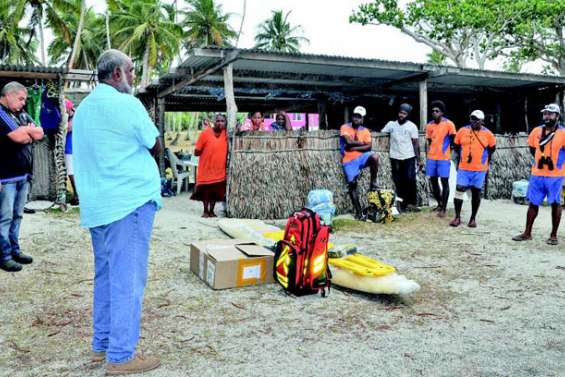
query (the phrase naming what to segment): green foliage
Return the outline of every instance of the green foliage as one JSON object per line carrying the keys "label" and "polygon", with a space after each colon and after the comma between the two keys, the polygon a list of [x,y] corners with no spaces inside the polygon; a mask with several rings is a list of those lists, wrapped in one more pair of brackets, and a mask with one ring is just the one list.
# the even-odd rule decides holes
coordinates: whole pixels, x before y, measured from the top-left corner
{"label": "green foliage", "polygon": [[301,43],[309,43],[309,40],[298,33],[302,31],[302,26],[291,26],[288,20],[291,10],[284,15],[282,10],[273,10],[271,18],[264,21],[259,27],[259,31],[255,38],[256,43],[255,48],[270,51],[277,51],[295,53],[299,52]]}
{"label": "green foliage", "polygon": [[555,72],[565,77],[565,0],[517,0],[505,11],[509,14],[519,15],[521,17],[512,17],[513,21],[507,36],[507,43],[518,47],[509,54],[516,64],[539,59],[547,64],[546,71]]}
{"label": "green foliage", "polygon": [[428,63],[440,65],[444,65],[446,62],[446,56],[439,52],[435,50],[431,51],[433,52],[427,54],[428,62]]}
{"label": "green foliage", "polygon": [[[91,7],[86,10],[83,29],[81,33],[81,39],[74,67],[80,69],[94,69],[98,57],[103,51],[105,47],[105,20],[103,15],[96,14]],[[56,29],[54,29],[54,38],[49,46],[48,51],[51,63],[58,65],[67,63],[70,56],[74,39],[68,40],[65,35]],[[74,38],[77,32],[79,23],[81,8],[81,0],[73,0],[73,11],[61,12],[62,18],[71,34]]]}
{"label": "green foliage", "polygon": [[457,66],[466,67],[473,59],[481,69],[487,60],[494,58],[507,47],[505,36],[511,20],[505,10],[514,0],[416,0],[409,2],[405,8],[401,8],[397,0],[375,0],[370,3],[361,5],[350,17],[350,21],[364,25],[387,25],[397,28],[417,41],[425,44],[432,48],[435,52],[445,56]]}
{"label": "green foliage", "polygon": [[232,29],[228,23],[231,13],[224,13],[220,5],[215,4],[214,0],[188,0],[189,7],[187,11],[183,12],[185,17],[182,24],[186,31],[186,37],[185,46],[187,50],[197,47],[210,46],[217,46],[219,47],[230,46],[233,40],[237,37],[237,33]]}
{"label": "green foliage", "polygon": [[128,53],[134,61],[137,73],[141,73],[141,80],[142,86],[146,85],[149,81],[154,68],[160,63],[168,67],[179,50],[179,42],[184,34],[182,28],[174,22],[174,8],[163,4],[160,0],[109,0],[108,5],[111,13],[110,20],[112,35],[112,42],[114,46]]}
{"label": "green foliage", "polygon": [[28,28],[19,26],[24,16],[25,7],[20,4],[15,4],[10,0],[0,0],[0,64],[34,64],[38,62],[35,56],[37,45],[36,41],[32,38],[32,34]]}

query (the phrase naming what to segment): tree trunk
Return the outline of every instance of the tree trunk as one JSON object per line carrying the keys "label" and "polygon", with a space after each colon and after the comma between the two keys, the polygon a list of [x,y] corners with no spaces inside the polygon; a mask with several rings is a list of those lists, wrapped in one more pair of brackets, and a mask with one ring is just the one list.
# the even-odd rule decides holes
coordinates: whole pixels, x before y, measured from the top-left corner
{"label": "tree trunk", "polygon": [[198,125],[199,121],[200,113],[196,112],[198,113],[194,113],[192,120],[187,129],[186,140],[190,140],[190,132],[193,130],[198,129]]}
{"label": "tree trunk", "polygon": [[238,33],[236,42],[235,47],[237,48],[244,23],[245,18],[246,14],[246,5],[247,1],[245,0],[243,0],[243,12],[241,21],[240,26],[239,32]]}
{"label": "tree trunk", "polygon": [[84,19],[86,11],[86,0],[81,0],[81,7],[80,14],[79,23],[76,34],[72,49],[68,63],[68,68],[69,70],[73,69],[77,54],[80,48],[81,40],[81,36],[84,25]]}
{"label": "tree trunk", "polygon": [[43,20],[40,20],[38,27],[39,27],[39,35],[40,43],[41,55],[42,65],[45,66],[47,65],[46,57],[45,42],[43,26]]}
{"label": "tree trunk", "polygon": [[148,85],[149,81],[149,68],[150,70],[149,63],[149,46],[147,46],[144,53],[143,58],[142,75],[142,79],[140,85],[141,88],[145,88]]}
{"label": "tree trunk", "polygon": [[109,18],[109,11],[107,10],[105,14],[105,21],[106,35],[107,49],[111,49],[111,39],[110,35]]}

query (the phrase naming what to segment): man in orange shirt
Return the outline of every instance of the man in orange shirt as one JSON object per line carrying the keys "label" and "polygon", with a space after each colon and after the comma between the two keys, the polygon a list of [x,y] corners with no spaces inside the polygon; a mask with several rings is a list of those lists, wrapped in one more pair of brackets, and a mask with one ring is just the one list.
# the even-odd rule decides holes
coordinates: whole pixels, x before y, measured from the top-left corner
{"label": "man in orange shirt", "polygon": [[[442,101],[434,101],[431,105],[431,109],[432,121],[427,124],[426,129],[426,138],[428,142],[428,149],[426,165],[426,174],[430,179],[431,184],[434,197],[438,204],[434,211],[438,211],[438,217],[445,217],[446,213],[447,203],[449,196],[449,178],[451,166],[451,146],[453,143],[456,132],[455,125],[448,119],[444,117],[445,105]],[[439,185],[438,178],[441,179],[441,190]]]}
{"label": "man in orange shirt", "polygon": [[558,245],[557,231],[560,223],[562,210],[560,203],[560,197],[565,175],[565,127],[559,124],[560,109],[557,104],[549,104],[542,110],[544,124],[534,129],[530,134],[528,140],[530,151],[535,160],[531,170],[531,175],[528,188],[527,197],[530,202],[527,214],[526,230],[512,239],[516,241],[531,240],[531,231],[541,205],[546,197],[552,209],[552,229],[550,237],[546,242],[550,245]]}
{"label": "man in orange shirt", "polygon": [[344,124],[340,129],[340,142],[342,158],[342,163],[348,187],[349,194],[355,211],[355,218],[361,220],[366,220],[362,210],[358,195],[357,184],[357,179],[362,170],[368,166],[370,169],[370,191],[377,190],[378,157],[375,153],[371,151],[372,145],[371,131],[363,126],[363,121],[366,114],[366,110],[363,106],[358,106],[353,110],[352,123]]}
{"label": "man in orange shirt", "polygon": [[476,217],[480,204],[481,196],[481,192],[492,155],[495,150],[496,140],[491,131],[484,127],[484,113],[480,110],[474,110],[470,116],[470,122],[471,124],[460,129],[455,136],[454,145],[459,154],[459,164],[457,174],[457,185],[454,199],[455,217],[448,225],[456,227],[460,225],[461,221],[461,211],[465,192],[470,189],[472,194],[472,211],[468,226],[473,228],[477,226],[476,221]]}

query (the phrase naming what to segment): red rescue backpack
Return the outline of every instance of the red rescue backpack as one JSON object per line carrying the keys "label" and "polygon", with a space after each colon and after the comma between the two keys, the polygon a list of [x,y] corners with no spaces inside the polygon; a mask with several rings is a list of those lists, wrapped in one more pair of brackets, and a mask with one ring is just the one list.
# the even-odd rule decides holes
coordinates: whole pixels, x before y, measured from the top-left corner
{"label": "red rescue backpack", "polygon": [[329,227],[321,224],[319,216],[311,210],[305,208],[300,211],[296,212],[289,217],[285,228],[284,239],[277,243],[275,252],[273,273],[275,281],[281,284],[286,291],[298,296],[320,292],[325,297],[327,287],[329,293],[331,281],[331,274],[328,267],[328,249]]}

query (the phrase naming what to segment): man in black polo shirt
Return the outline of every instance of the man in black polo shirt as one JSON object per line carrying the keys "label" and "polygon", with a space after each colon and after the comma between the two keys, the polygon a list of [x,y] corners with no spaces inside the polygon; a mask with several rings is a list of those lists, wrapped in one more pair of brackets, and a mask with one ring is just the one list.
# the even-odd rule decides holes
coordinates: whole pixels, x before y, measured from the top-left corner
{"label": "man in black polo shirt", "polygon": [[0,92],[0,214],[0,268],[6,271],[13,272],[22,270],[21,264],[32,264],[32,258],[21,253],[18,240],[24,206],[26,202],[29,189],[29,182],[32,172],[32,141],[43,139],[43,130],[32,123],[28,115],[22,111],[27,98],[27,89],[18,82],[10,82],[4,86]]}

